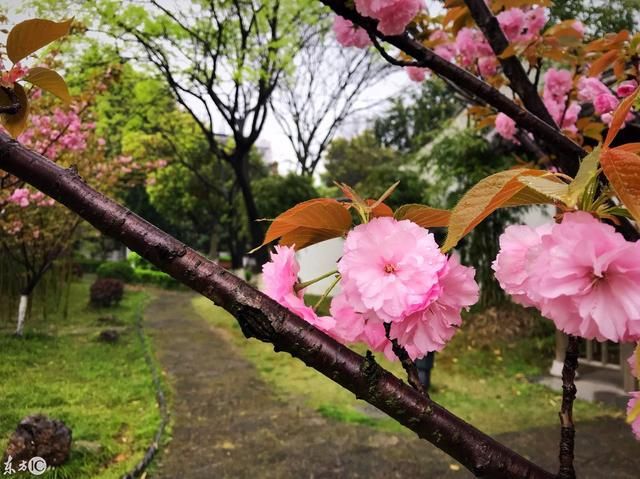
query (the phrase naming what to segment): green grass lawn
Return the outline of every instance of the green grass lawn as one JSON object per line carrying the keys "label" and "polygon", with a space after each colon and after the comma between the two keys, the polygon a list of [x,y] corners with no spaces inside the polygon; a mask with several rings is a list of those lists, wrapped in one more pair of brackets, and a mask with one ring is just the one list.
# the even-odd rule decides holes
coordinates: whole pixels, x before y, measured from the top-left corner
{"label": "green grass lawn", "polygon": [[[150,296],[143,291],[132,291],[129,286],[119,307],[97,310],[88,306],[88,281],[72,284],[68,318],[59,313],[50,315],[47,322],[35,321],[26,324],[27,335],[22,339],[14,337],[6,329],[0,333],[0,443],[3,451],[7,440],[19,421],[26,415],[40,413],[62,420],[72,429],[73,439],[71,459],[67,464],[44,474],[42,478],[98,478],[103,479],[120,477],[138,462],[151,441],[159,422],[159,415],[149,369],[144,358],[143,348],[135,330],[135,321]],[[116,328],[121,330],[120,340],[115,344],[100,343],[95,339],[100,331],[115,326],[99,324],[98,318],[112,315],[120,321]]]}
{"label": "green grass lawn", "polygon": [[[561,395],[543,386],[531,383],[528,378],[542,374],[552,360],[553,336],[548,339],[526,339],[513,343],[500,343],[488,348],[472,348],[463,328],[442,354],[438,352],[432,376],[432,398],[485,432],[493,434],[557,424]],[[265,381],[285,400],[301,400],[324,415],[342,421],[361,423],[388,430],[399,431],[405,429],[391,419],[369,414],[371,407],[327,378],[285,353],[274,354],[272,346],[253,339],[246,341],[233,317],[203,297],[193,299],[194,309],[216,327],[227,331],[232,341],[255,366]],[[598,404],[576,401],[574,418],[582,421],[605,415],[621,415],[620,412]],[[398,362],[392,363],[377,354],[378,363],[404,380],[405,374]],[[366,349],[356,345],[356,350],[363,353]]]}

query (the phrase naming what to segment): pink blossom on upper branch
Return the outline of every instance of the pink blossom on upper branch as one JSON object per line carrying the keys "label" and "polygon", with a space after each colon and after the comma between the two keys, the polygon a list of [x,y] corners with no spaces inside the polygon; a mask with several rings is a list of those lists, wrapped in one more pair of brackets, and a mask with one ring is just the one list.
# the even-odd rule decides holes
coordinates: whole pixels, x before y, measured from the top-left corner
{"label": "pink blossom on upper branch", "polygon": [[423,0],[355,0],[356,10],[361,14],[378,20],[378,30],[385,35],[398,35],[402,34],[407,26],[424,6]]}
{"label": "pink blossom on upper branch", "polygon": [[434,44],[433,49],[436,54],[440,56],[444,59],[450,62],[454,60],[456,53],[456,48],[454,43],[450,41],[448,34],[443,30],[438,29],[432,32],[429,37],[429,42],[432,42]]}
{"label": "pink blossom on upper branch", "polygon": [[627,242],[614,228],[599,221],[587,212],[565,213],[562,223],[553,225],[550,231],[538,229],[539,244],[532,231],[508,229],[501,239],[501,250],[493,266],[497,277],[505,291],[513,294],[519,302],[536,307],[562,331],[589,339],[620,341],[637,340],[640,336],[640,295],[636,294],[640,287],[640,243]]}
{"label": "pink blossom on upper branch", "polygon": [[29,190],[25,188],[16,188],[8,199],[9,202],[18,205],[23,208],[25,208],[30,205]]}
{"label": "pink blossom on upper branch", "polygon": [[480,289],[474,279],[475,269],[461,265],[457,256],[452,255],[444,268],[440,271],[439,280],[441,291],[437,299],[422,310],[412,314],[400,322],[391,323],[390,337],[397,340],[400,345],[404,347],[413,360],[423,357],[429,352],[442,350],[446,343],[450,341],[462,322],[461,311],[477,302]]}
{"label": "pink blossom on upper branch", "polygon": [[582,77],[578,82],[578,100],[585,102],[593,102],[598,95],[611,93],[608,87],[598,79],[594,77]]}
{"label": "pink blossom on upper branch", "polygon": [[544,75],[544,81],[543,98],[564,103],[568,94],[571,90],[572,86],[572,73],[567,70],[559,70],[551,67]]}
{"label": "pink blossom on upper branch", "polygon": [[333,29],[338,43],[345,47],[351,47],[364,48],[368,46],[372,43],[367,31],[362,28],[355,26],[351,21],[340,16],[334,16]]}
{"label": "pink blossom on upper branch", "polygon": [[405,67],[408,76],[412,81],[417,82],[423,82],[427,75],[429,69],[414,66]]}
{"label": "pink blossom on upper branch", "polygon": [[499,65],[498,59],[494,56],[487,56],[478,58],[478,69],[481,75],[486,78],[495,75],[497,71],[498,63]]}
{"label": "pink blossom on upper branch", "polygon": [[275,252],[271,253],[271,261],[263,265],[263,274],[265,286],[265,294],[309,323],[325,331],[335,326],[335,321],[330,317],[319,317],[312,308],[304,304],[303,297],[303,290],[296,292],[294,288],[300,268],[295,256],[295,249],[285,246],[275,246]]}
{"label": "pink blossom on upper branch", "polygon": [[639,84],[634,80],[627,80],[629,81],[624,81],[619,84],[616,90],[616,93],[619,97],[623,98],[628,96],[636,90]]}
{"label": "pink blossom on upper branch", "polygon": [[523,10],[519,8],[512,8],[501,12],[497,15],[497,19],[506,37],[510,41],[514,41],[519,37],[523,29],[525,21],[525,14]]}
{"label": "pink blossom on upper branch", "polygon": [[616,108],[619,103],[619,101],[613,94],[609,93],[605,93],[597,95],[593,102],[596,113],[600,115],[612,112]]}
{"label": "pink blossom on upper branch", "polygon": [[499,135],[506,139],[511,141],[515,141],[516,125],[515,121],[505,114],[501,112],[497,114],[495,121],[495,128]]}
{"label": "pink blossom on upper branch", "polygon": [[439,274],[446,264],[446,258],[440,251],[432,234],[414,223],[406,220],[398,221],[390,217],[373,218],[369,223],[359,225],[349,232],[346,238],[343,255],[338,264],[338,270],[342,276],[341,285],[348,301],[356,311],[365,315],[367,319],[376,319],[382,322],[397,322],[417,311],[422,310],[436,299],[440,295]]}

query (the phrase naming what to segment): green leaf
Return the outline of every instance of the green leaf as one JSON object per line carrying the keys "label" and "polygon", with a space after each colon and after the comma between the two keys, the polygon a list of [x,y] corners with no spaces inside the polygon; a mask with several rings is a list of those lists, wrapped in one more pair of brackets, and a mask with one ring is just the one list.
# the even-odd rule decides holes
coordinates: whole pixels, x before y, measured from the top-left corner
{"label": "green leaf", "polygon": [[599,167],[601,147],[597,147],[581,161],[579,169],[573,181],[569,184],[566,204],[571,207],[575,206],[586,188],[596,175]]}
{"label": "green leaf", "polygon": [[569,185],[559,180],[553,176],[538,177],[532,176],[522,176],[517,179],[523,184],[541,194],[548,197],[562,202],[567,203],[569,189]]}
{"label": "green leaf", "polygon": [[13,27],[7,38],[6,45],[7,55],[11,61],[15,64],[34,52],[65,35],[68,34],[73,18],[62,22],[54,22],[49,20],[39,19],[33,19],[24,21]]}
{"label": "green leaf", "polygon": [[[14,91],[21,106],[20,110],[15,114],[2,114],[0,118],[1,123],[13,138],[17,138],[26,128],[29,109],[28,99],[24,90],[20,84],[16,83],[14,86]],[[4,89],[0,89],[0,106],[9,106],[13,103]]]}
{"label": "green leaf", "polygon": [[69,93],[68,88],[63,78],[56,72],[47,68],[41,67],[34,67],[29,70],[29,74],[23,79],[63,100],[68,105],[71,101],[71,97]]}

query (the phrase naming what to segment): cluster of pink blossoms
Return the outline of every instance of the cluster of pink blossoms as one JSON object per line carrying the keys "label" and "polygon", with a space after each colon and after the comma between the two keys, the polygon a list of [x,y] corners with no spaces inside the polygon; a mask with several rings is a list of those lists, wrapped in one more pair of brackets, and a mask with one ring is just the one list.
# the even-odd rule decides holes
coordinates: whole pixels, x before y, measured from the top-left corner
{"label": "cluster of pink blossoms", "polygon": [[558,329],[566,333],[589,339],[620,341],[637,341],[640,337],[640,295],[636,294],[640,287],[640,243],[628,242],[612,227],[599,221],[587,212],[566,213],[561,223],[533,228],[526,226],[512,226],[506,229],[500,240],[501,249],[493,265],[496,277],[505,291],[511,295],[515,301],[525,306],[534,306],[546,317],[552,320]]}
{"label": "cluster of pink blossoms", "polygon": [[332,300],[330,310],[332,318],[318,317],[313,310],[303,303],[302,292],[295,293],[294,289],[299,269],[292,248],[277,247],[271,261],[263,267],[266,294],[304,319],[344,343],[365,342],[373,351],[382,351],[391,359],[395,358],[385,331],[385,323],[390,325],[389,336],[405,348],[412,359],[420,358],[429,352],[441,350],[453,336],[461,321],[461,310],[474,304],[478,298],[478,286],[474,279],[474,269],[461,265],[455,256],[448,258],[440,252],[432,234],[425,229],[407,220],[399,221],[389,217],[381,217],[356,227],[347,235],[342,256],[338,263],[342,289]]}
{"label": "cluster of pink blossoms", "polygon": [[599,79],[594,77],[583,77],[578,82],[578,100],[592,103],[596,114],[600,116],[603,122],[608,125],[611,121],[613,112],[620,102],[620,99],[630,95],[638,87],[638,83],[634,80],[628,80],[620,83],[617,87],[615,93]]}
{"label": "cluster of pink blossoms", "polygon": [[24,209],[33,203],[39,206],[52,206],[55,202],[54,200],[45,196],[43,192],[37,191],[32,193],[26,188],[16,188],[7,199],[8,202],[15,204]]}

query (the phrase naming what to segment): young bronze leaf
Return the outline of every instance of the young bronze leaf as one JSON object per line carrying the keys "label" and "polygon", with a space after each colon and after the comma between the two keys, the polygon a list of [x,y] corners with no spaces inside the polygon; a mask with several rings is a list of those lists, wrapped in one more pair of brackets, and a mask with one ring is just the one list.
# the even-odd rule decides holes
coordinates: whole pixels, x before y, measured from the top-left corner
{"label": "young bronze leaf", "polygon": [[372,208],[371,213],[372,217],[393,217],[393,210],[387,205],[378,201],[369,198],[366,202],[368,206]]}
{"label": "young bronze leaf", "polygon": [[71,97],[69,93],[68,88],[63,78],[56,72],[47,68],[41,67],[35,67],[30,69],[28,75],[23,79],[26,81],[56,96],[62,100],[68,105],[71,101]]}
{"label": "young bronze leaf", "polygon": [[616,59],[620,54],[620,50],[611,50],[606,53],[592,63],[588,73],[590,77],[598,76],[610,66]]}
{"label": "young bronze leaf", "polygon": [[[29,109],[28,99],[22,86],[16,83],[13,89],[20,105],[20,110],[14,114],[2,114],[0,120],[2,124],[13,138],[17,138],[26,128]],[[4,89],[0,89],[0,105],[5,106],[11,106],[13,103],[9,95]]]}
{"label": "young bronze leaf", "polygon": [[485,218],[498,208],[502,207],[518,193],[524,189],[525,185],[516,179],[521,175],[538,176],[546,173],[538,170],[520,168],[500,172],[483,179],[470,189],[461,199],[452,211],[448,229],[448,236],[442,248],[445,252],[456,246],[459,241]]}
{"label": "young bronze leaf", "polygon": [[627,116],[637,97],[640,92],[640,86],[634,92],[623,100],[618,106],[614,112],[610,126],[604,142],[604,147],[609,147],[617,134],[624,124]]}
{"label": "young bronze leaf", "polygon": [[601,155],[601,163],[603,170],[615,192],[618,197],[634,218],[636,222],[640,222],[640,156],[631,152],[615,149],[605,149]]}
{"label": "young bronze leaf", "polygon": [[567,201],[569,190],[569,185],[563,182],[555,180],[553,176],[547,177],[529,176],[523,175],[517,179],[519,181],[530,188],[550,198],[566,203]]}
{"label": "young bronze leaf", "polygon": [[9,33],[6,42],[7,55],[14,64],[20,61],[32,53],[67,34],[69,31],[73,18],[59,23],[48,20],[40,19],[32,19],[21,22],[14,27]]}
{"label": "young bronze leaf", "polygon": [[575,206],[579,198],[582,194],[587,186],[597,174],[600,158],[601,147],[597,147],[582,160],[579,169],[573,181],[568,185],[567,206]]}
{"label": "young bronze leaf", "polygon": [[280,238],[280,244],[293,245],[298,250],[315,243],[343,235],[351,228],[352,219],[350,214],[343,204],[333,199],[324,198],[310,200],[297,205],[278,216],[272,223],[267,231],[263,245]]}
{"label": "young bronze leaf", "polygon": [[546,204],[553,204],[555,200],[527,186],[526,186],[514,195],[501,206],[504,207],[511,207]]}
{"label": "young bronze leaf", "polygon": [[425,228],[438,227],[446,227],[449,223],[451,215],[451,211],[434,208],[419,204],[409,204],[399,207],[393,216],[398,220],[402,220],[407,219]]}

